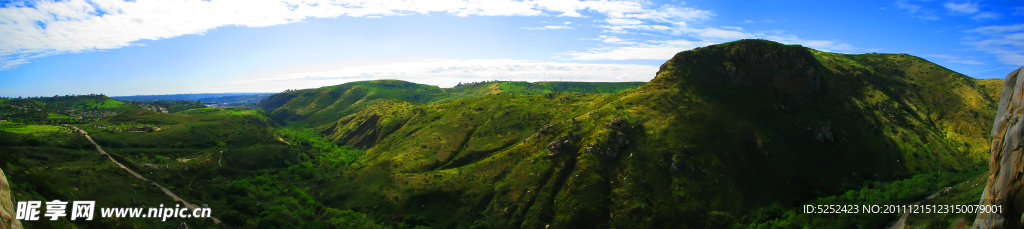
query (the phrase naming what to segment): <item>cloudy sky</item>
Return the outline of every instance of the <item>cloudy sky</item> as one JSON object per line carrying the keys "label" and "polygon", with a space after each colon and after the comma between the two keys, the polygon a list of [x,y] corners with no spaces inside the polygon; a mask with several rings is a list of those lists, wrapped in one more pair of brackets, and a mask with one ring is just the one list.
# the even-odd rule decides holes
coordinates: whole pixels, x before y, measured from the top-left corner
{"label": "cloudy sky", "polygon": [[1024,3],[1017,0],[991,1],[903,0],[867,1],[733,1],[716,0],[668,1],[510,0],[394,0],[374,1],[352,0],[98,0],[20,1],[0,1],[0,96],[42,96],[97,93],[120,95],[222,92],[278,92],[287,89],[311,88],[370,79],[397,79],[449,87],[458,83],[491,80],[539,81],[560,80],[587,81],[649,81],[660,65],[679,51],[746,38],[759,38],[839,53],[909,53],[975,78],[1000,78],[1024,63]]}

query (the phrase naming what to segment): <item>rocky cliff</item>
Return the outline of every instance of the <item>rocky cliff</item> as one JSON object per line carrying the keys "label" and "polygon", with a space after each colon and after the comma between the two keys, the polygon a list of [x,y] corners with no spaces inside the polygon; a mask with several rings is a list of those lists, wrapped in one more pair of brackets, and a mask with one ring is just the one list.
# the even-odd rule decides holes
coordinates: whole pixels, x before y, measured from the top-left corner
{"label": "rocky cliff", "polygon": [[15,212],[13,196],[10,190],[10,186],[3,171],[0,169],[0,229],[19,229],[23,228],[20,222],[15,219]]}
{"label": "rocky cliff", "polygon": [[1024,148],[1021,147],[1024,142],[1024,122],[1020,122],[1021,117],[1024,113],[1024,78],[1024,66],[1006,76],[1003,87],[991,135],[991,159],[989,163],[990,171],[987,186],[980,201],[981,205],[995,205],[1002,206],[1002,212],[995,214],[979,214],[973,228],[1019,228],[1024,226],[1024,188],[1020,171],[1024,171],[1021,160],[1024,155]]}

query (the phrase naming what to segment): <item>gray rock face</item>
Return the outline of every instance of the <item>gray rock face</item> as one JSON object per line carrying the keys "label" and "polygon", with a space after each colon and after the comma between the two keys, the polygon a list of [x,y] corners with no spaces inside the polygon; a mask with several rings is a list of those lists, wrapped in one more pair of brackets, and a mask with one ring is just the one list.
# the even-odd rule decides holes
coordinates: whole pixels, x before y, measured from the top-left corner
{"label": "gray rock face", "polygon": [[831,123],[829,121],[828,125],[824,126],[820,128],[816,128],[814,131],[814,139],[819,142],[822,143],[830,142],[834,142]]}
{"label": "gray rock face", "polygon": [[10,190],[10,186],[3,171],[0,169],[0,229],[19,229],[23,228],[20,221],[15,219],[15,208],[12,196],[12,192]]}
{"label": "gray rock face", "polygon": [[1024,123],[1021,119],[1024,114],[1024,66],[1008,75],[1005,79],[991,135],[991,149],[990,172],[988,177],[987,186],[980,200],[980,205],[995,205],[1002,206],[1002,213],[979,213],[972,228],[1022,228],[1024,217],[1024,183],[1021,178],[1024,173],[1024,165],[1022,165],[1022,156],[1024,156]]}

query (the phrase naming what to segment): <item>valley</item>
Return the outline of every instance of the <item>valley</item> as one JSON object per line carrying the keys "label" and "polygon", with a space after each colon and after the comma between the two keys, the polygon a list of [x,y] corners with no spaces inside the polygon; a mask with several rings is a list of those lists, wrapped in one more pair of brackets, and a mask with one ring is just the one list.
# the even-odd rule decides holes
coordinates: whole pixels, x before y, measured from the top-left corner
{"label": "valley", "polygon": [[[951,191],[922,202],[976,203],[980,192],[976,184],[988,169],[990,133],[1002,85],[1002,79],[974,79],[915,56],[903,54],[839,54],[763,40],[741,40],[680,52],[662,66],[651,82],[592,83],[588,82],[477,82],[446,88],[395,80],[364,81],[271,94],[247,108],[203,108],[184,103],[165,113],[144,106],[173,107],[169,104],[108,102],[104,103],[24,99],[0,99],[0,111],[16,114],[17,122],[0,123],[0,163],[18,200],[95,199],[100,207],[129,207],[175,203],[168,192],[193,205],[209,204],[216,219],[169,219],[170,223],[141,219],[104,219],[90,222],[70,220],[23,222],[27,228],[117,227],[172,228],[183,222],[192,227],[224,227],[219,221],[241,228],[797,228],[882,228],[900,222],[916,227],[943,227],[973,223],[973,215],[908,216],[904,221],[899,214],[809,214],[799,211],[804,204],[912,204],[949,187]],[[41,114],[55,107],[107,109],[112,115],[72,123]],[[155,131],[126,131],[147,126]],[[160,189],[139,178],[143,177],[161,185]],[[72,133],[80,129],[92,137]]]}

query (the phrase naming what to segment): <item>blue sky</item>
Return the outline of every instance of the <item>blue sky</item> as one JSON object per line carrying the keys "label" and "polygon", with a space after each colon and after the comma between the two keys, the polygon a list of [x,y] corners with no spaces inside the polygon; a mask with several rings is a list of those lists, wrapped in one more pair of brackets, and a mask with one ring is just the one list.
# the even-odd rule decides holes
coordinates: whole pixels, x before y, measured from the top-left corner
{"label": "blue sky", "polygon": [[360,80],[397,79],[449,87],[459,82],[502,80],[647,81],[654,77],[657,67],[679,51],[746,38],[759,38],[839,53],[909,53],[975,78],[1000,78],[1024,64],[1024,5],[1019,1],[888,0],[884,1],[617,1],[541,0],[528,2],[508,0],[478,1],[443,0],[439,1],[287,0],[186,0],[172,1],[68,0],[64,1],[0,1],[0,96],[43,96],[97,93],[118,95],[226,92],[269,92],[325,86]]}

